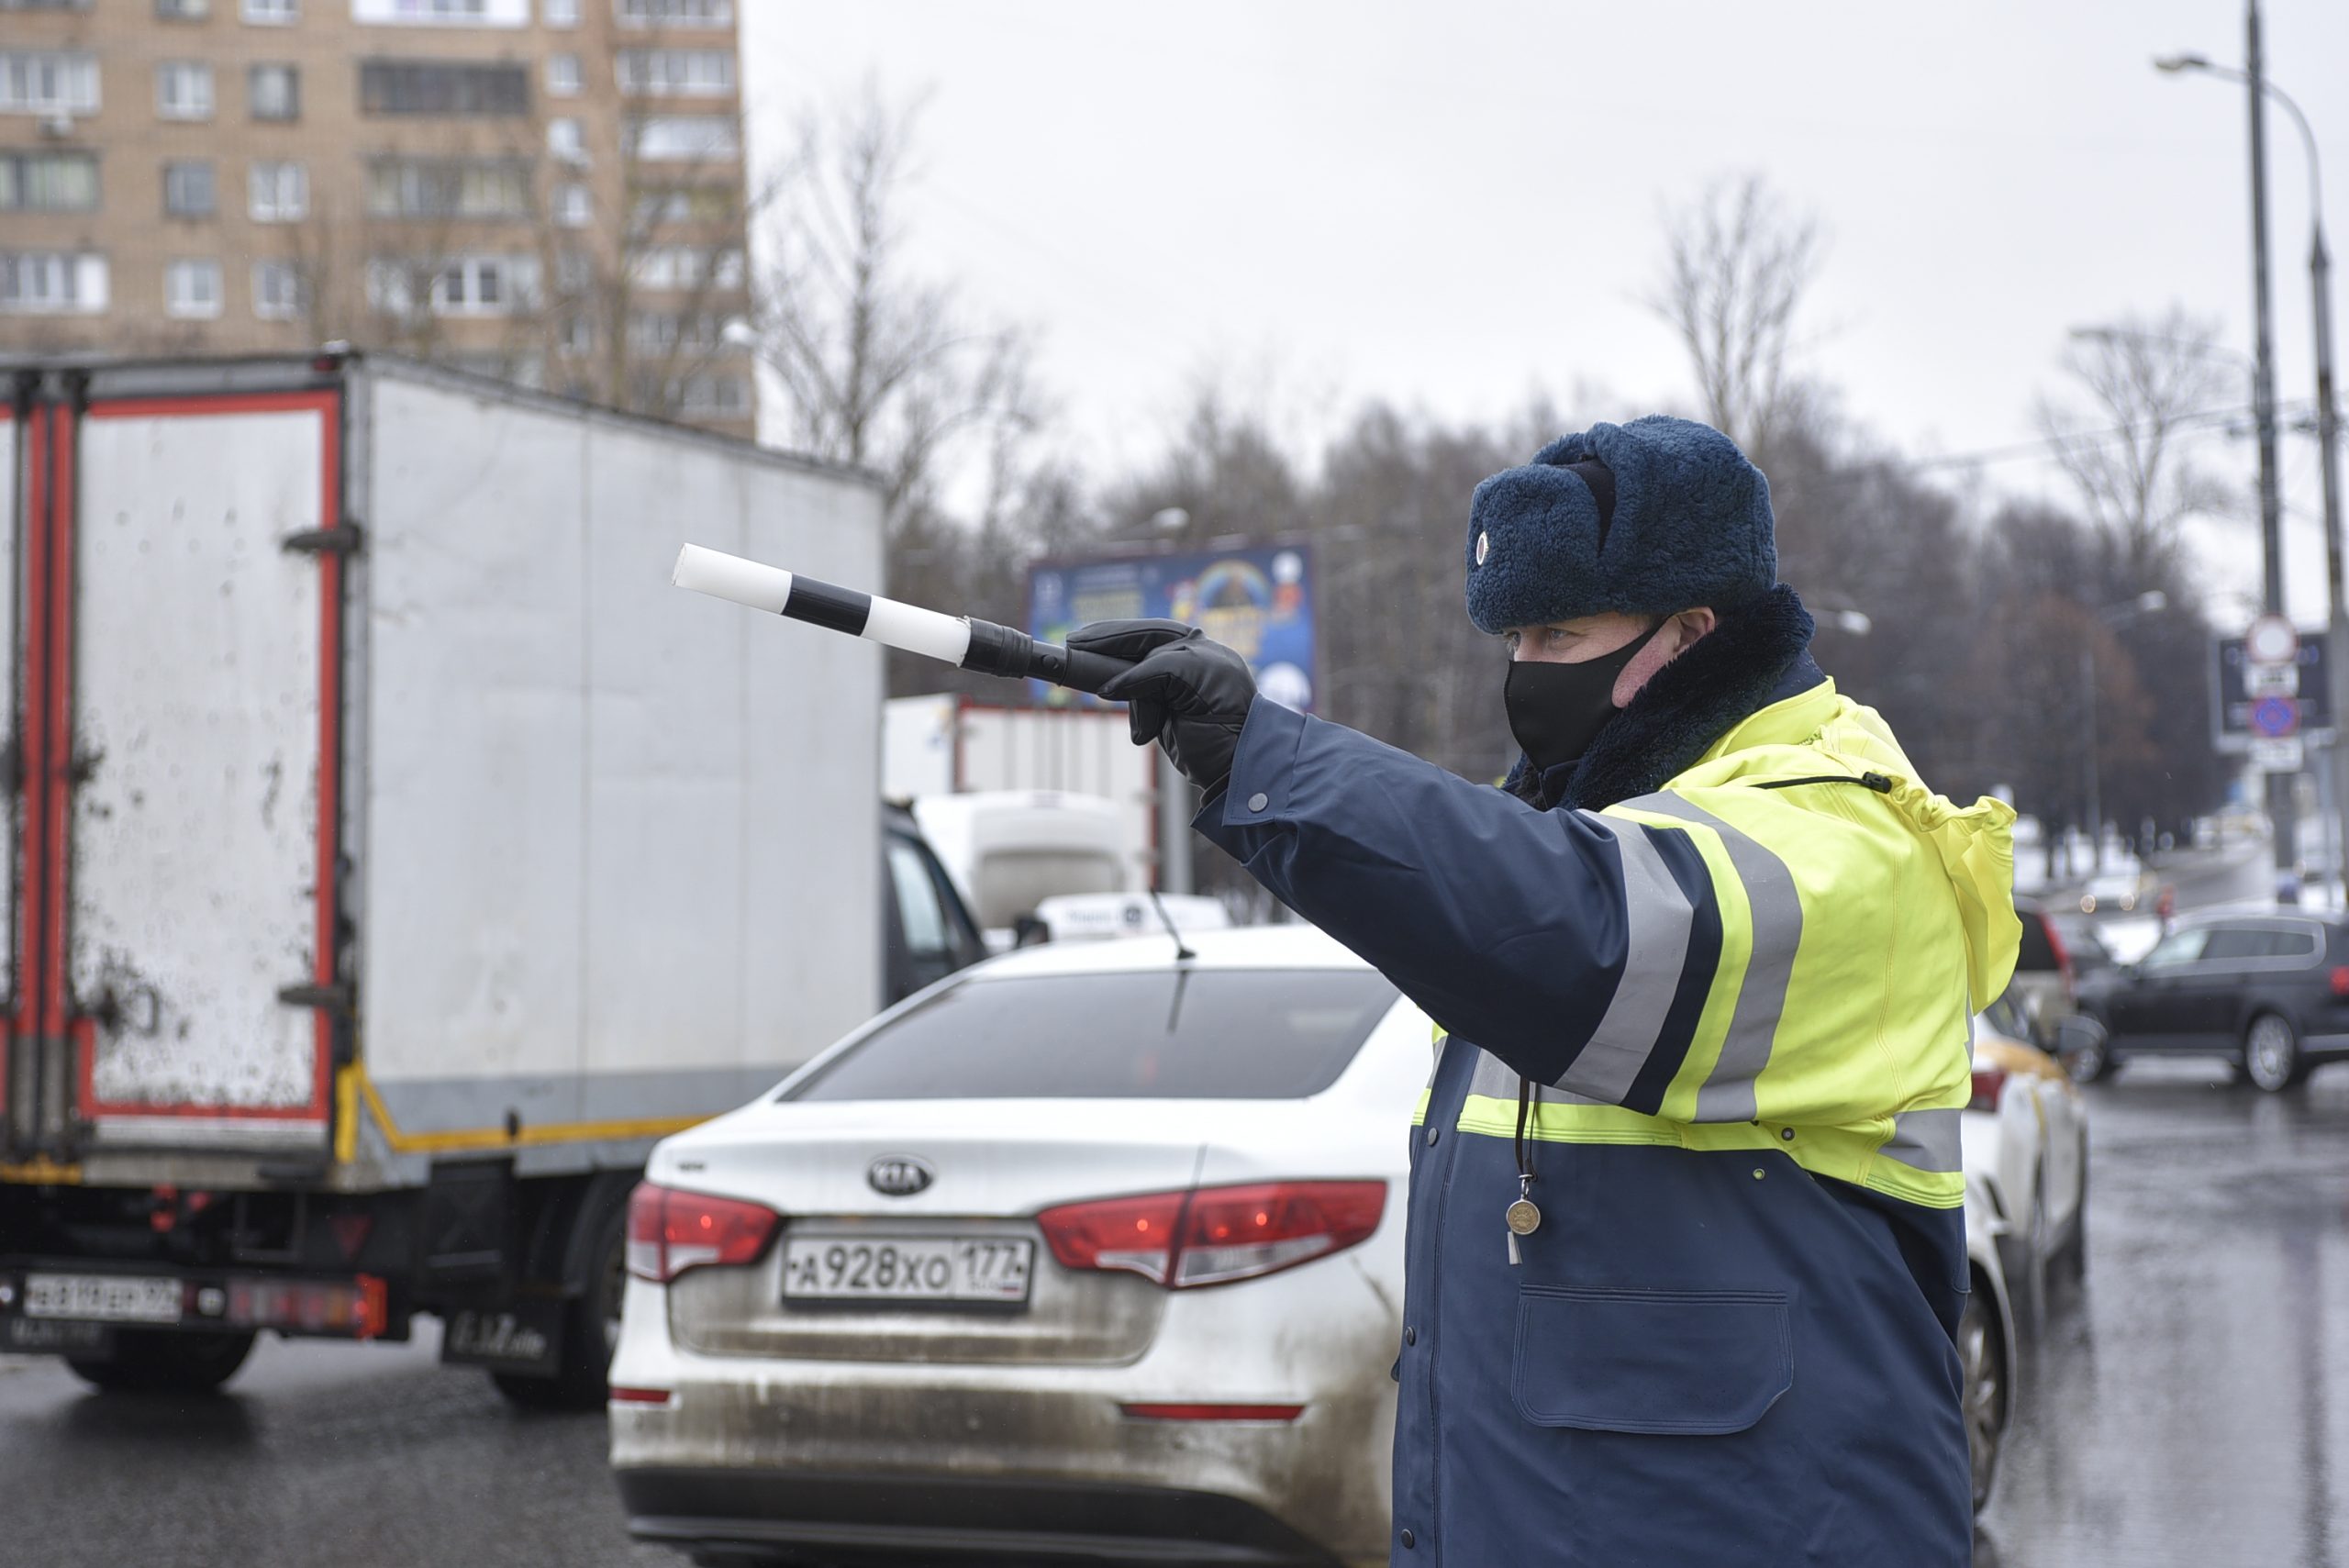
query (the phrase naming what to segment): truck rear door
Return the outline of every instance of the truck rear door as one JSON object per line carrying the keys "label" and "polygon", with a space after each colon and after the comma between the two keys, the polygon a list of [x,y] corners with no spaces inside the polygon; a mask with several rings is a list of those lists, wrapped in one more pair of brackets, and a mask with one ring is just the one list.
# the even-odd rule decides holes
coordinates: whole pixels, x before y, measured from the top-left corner
{"label": "truck rear door", "polygon": [[28,1033],[38,1042],[41,1151],[71,1156],[95,1146],[326,1151],[336,1041],[341,659],[340,392],[332,384],[270,391],[170,391],[102,372],[82,384],[53,383],[32,411],[50,435],[36,486],[50,503],[22,541],[28,630],[20,686],[27,784],[18,852],[31,998]]}

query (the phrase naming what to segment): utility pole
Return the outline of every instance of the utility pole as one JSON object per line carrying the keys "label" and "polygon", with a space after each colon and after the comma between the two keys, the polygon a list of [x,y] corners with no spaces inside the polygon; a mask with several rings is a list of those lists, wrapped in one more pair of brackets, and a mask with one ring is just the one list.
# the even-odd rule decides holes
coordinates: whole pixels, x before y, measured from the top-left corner
{"label": "utility pole", "polygon": [[[2286,615],[2282,571],[2266,188],[2262,40],[2258,0],[2248,0],[2246,10],[2246,71],[2249,116],[2254,288],[2254,415],[2258,445],[2260,504],[2264,558],[2263,606],[2268,614]],[[2277,773],[2267,775],[2267,805],[2273,830],[2273,855],[2278,900],[2298,902],[2297,775]]]}
{"label": "utility pole", "polygon": [[[2349,609],[2344,608],[2343,520],[2339,490],[2336,408],[2334,400],[2329,258],[2320,206],[2312,210],[2312,235],[2310,264],[2317,362],[2317,428],[2322,502],[2326,532],[2329,625],[2326,649],[2334,737],[2330,772],[2336,826],[2336,872],[2341,878],[2343,907],[2349,908],[2349,712],[2344,712],[2344,668],[2349,666]],[[2309,137],[2313,201],[2321,195],[2316,171],[2313,136]]]}

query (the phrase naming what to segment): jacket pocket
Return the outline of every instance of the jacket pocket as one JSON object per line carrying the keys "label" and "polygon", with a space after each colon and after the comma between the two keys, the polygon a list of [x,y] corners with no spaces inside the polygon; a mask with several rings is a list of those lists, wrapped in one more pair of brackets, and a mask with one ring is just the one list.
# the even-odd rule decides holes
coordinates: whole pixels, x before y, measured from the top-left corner
{"label": "jacket pocket", "polygon": [[1753,1426],[1792,1385],[1794,1371],[1788,1299],[1784,1293],[1665,1291],[1526,1285],[1520,1291],[1511,1394],[1520,1414],[1533,1425],[1626,1433],[1714,1435],[1743,1431]]}

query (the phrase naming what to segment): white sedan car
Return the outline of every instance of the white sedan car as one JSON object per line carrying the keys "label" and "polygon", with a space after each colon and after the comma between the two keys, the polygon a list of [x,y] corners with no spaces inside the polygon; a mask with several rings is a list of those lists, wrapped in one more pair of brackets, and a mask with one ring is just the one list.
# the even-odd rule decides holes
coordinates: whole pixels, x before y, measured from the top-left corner
{"label": "white sedan car", "polygon": [[[633,1534],[718,1562],[1062,1560],[1288,1564],[1386,1562],[1409,1111],[1430,1070],[1430,1022],[1377,974],[1318,931],[1291,927],[1197,933],[1186,964],[1163,938],[1034,948],[962,973],[874,1021],[758,1102],[660,1144],[630,1208],[623,1329],[611,1371],[611,1460]],[[2011,1321],[1981,1205],[1968,1204],[1977,1293],[1960,1334],[1980,1497],[2012,1397]]]}
{"label": "white sedan car", "polygon": [[2008,1284],[2033,1315],[2043,1308],[2045,1276],[2050,1264],[2085,1271],[2088,1180],[2087,1109],[2080,1092],[2060,1062],[2028,1043],[2028,1028],[2009,1000],[2004,999],[1976,1020],[1973,1100],[1961,1120],[1965,1168],[1981,1173],[1993,1212],[1991,1221]]}

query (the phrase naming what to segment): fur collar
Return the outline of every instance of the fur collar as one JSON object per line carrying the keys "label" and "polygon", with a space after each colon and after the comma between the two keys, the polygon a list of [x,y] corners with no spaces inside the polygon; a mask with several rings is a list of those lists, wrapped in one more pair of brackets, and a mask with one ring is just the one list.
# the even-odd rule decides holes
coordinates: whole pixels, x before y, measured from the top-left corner
{"label": "fur collar", "polygon": [[1555,767],[1537,777],[1529,760],[1520,756],[1504,787],[1543,811],[1561,805],[1592,810],[1653,792],[1694,763],[1731,727],[1761,708],[1825,679],[1807,653],[1815,625],[1792,588],[1781,584],[1732,610],[1721,612],[1716,628],[1658,672],[1618,717],[1607,724],[1580,762]]}

